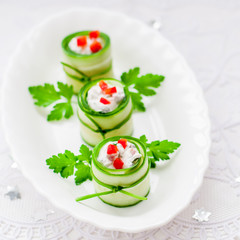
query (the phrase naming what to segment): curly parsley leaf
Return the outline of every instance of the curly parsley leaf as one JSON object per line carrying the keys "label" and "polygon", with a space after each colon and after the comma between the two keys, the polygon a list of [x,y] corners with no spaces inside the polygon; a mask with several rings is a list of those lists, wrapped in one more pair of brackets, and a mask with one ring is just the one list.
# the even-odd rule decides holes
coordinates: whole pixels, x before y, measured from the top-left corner
{"label": "curly parsley leaf", "polygon": [[122,73],[121,77],[121,81],[123,81],[126,86],[129,86],[135,83],[137,78],[138,78],[138,76],[140,73],[140,68],[138,67],[133,68],[135,69],[131,69],[127,72]]}
{"label": "curly parsley leaf", "polygon": [[73,114],[73,109],[71,104],[71,100],[74,93],[73,92],[73,87],[68,85],[61,82],[57,83],[58,88],[58,92],[55,88],[54,85],[45,83],[43,86],[39,85],[37,86],[33,86],[29,87],[29,91],[35,101],[35,104],[39,106],[46,107],[50,105],[55,103],[55,105],[53,105],[53,110],[48,114],[47,119],[48,121],[59,120],[63,118],[63,117],[67,119],[71,117]]}
{"label": "curly parsley leaf", "polygon": [[[142,101],[142,95],[147,96],[152,96],[156,94],[156,91],[152,88],[158,88],[164,80],[164,76],[160,75],[148,74],[139,77],[140,72],[140,68],[136,66],[136,68],[131,69],[127,72],[125,72],[121,75],[121,79],[127,87],[130,87],[130,93],[131,95],[134,108],[139,111],[145,111],[146,109],[143,102]],[[132,91],[131,88],[135,90],[136,91]]]}
{"label": "curly parsley leaf", "polygon": [[160,85],[163,80],[164,82],[164,76],[159,75],[147,74],[145,75],[140,77],[136,80],[134,88],[141,94],[147,96],[151,96],[156,94],[156,91],[151,88],[158,88]]}
{"label": "curly parsley leaf", "polygon": [[92,158],[90,157],[92,156],[92,152],[86,145],[82,144],[79,150],[79,152],[82,154],[78,155],[78,159],[81,161],[87,161],[90,165],[91,161]]}
{"label": "curly parsley leaf", "polygon": [[67,119],[71,117],[73,114],[73,109],[71,105],[72,104],[68,102],[66,103],[58,103],[52,107],[54,108],[47,117],[48,122],[49,121],[58,120],[62,119],[63,116]]}
{"label": "curly parsley leaf", "polygon": [[139,138],[142,143],[146,146],[146,145],[148,141],[147,137],[145,136],[147,135],[141,135],[143,136],[139,136],[141,137]]}
{"label": "curly parsley leaf", "polygon": [[168,160],[170,159],[169,155],[179,148],[181,144],[176,142],[172,142],[167,140],[160,141],[158,140],[150,142],[152,143],[148,143],[147,144],[148,140],[145,135],[141,135],[140,139],[147,148],[147,154],[151,162],[151,166],[152,168],[156,167],[156,161],[163,160]]}
{"label": "curly parsley leaf", "polygon": [[50,105],[61,98],[60,94],[56,90],[54,86],[54,85],[46,83],[42,86],[41,85],[37,86],[33,86],[29,87],[29,91],[33,98],[34,99],[36,100],[35,105],[46,107]]}
{"label": "curly parsley leaf", "polygon": [[63,178],[67,178],[70,176],[75,175],[75,181],[76,185],[78,185],[89,179],[90,180],[92,180],[91,171],[91,166],[92,152],[86,145],[82,145],[79,150],[80,154],[81,155],[76,155],[70,151],[66,149],[64,153],[59,153],[58,155],[54,155],[46,160],[46,163],[49,167],[49,169],[53,169],[54,174],[55,173],[59,173]]}
{"label": "curly parsley leaf", "polygon": [[143,102],[142,103],[142,98],[140,94],[134,92],[130,92],[131,97],[133,106],[133,108],[139,111],[140,111],[144,112],[146,109]]}
{"label": "curly parsley leaf", "polygon": [[78,162],[80,163],[76,164],[77,171],[75,173],[75,181],[76,185],[78,185],[89,179],[90,180],[92,180],[91,170],[89,166],[89,165],[86,164],[82,162]]}
{"label": "curly parsley leaf", "polygon": [[66,178],[72,175],[73,175],[74,169],[75,163],[76,165],[77,157],[70,151],[66,150],[63,154],[61,153],[60,152],[57,156],[55,155],[54,155],[50,158],[47,159],[46,162],[50,169],[54,169],[52,170],[56,173],[60,173],[60,175],[64,178]]}
{"label": "curly parsley leaf", "polygon": [[74,93],[73,92],[73,87],[68,85],[61,82],[57,82],[57,85],[59,90],[59,94],[64,97],[69,101],[71,101],[71,99]]}

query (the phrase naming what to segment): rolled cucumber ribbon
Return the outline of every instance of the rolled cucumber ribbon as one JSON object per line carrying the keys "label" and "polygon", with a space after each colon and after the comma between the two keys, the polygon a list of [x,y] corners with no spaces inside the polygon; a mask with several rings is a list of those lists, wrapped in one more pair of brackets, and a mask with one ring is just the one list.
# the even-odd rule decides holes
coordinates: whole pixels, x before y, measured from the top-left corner
{"label": "rolled cucumber ribbon", "polygon": [[[133,108],[131,98],[128,89],[121,81],[111,78],[105,78],[92,81],[86,84],[80,91],[78,97],[78,116],[80,123],[80,127],[81,135],[84,141],[89,145],[94,146],[100,142],[104,139],[110,137],[122,135],[132,135],[133,130],[132,113]],[[124,89],[125,96],[116,108],[112,111],[106,113],[102,112],[98,112],[90,108],[87,99],[89,89],[99,83],[102,79],[108,84],[121,87]]]}
{"label": "rolled cucumber ribbon", "polygon": [[[146,200],[150,189],[149,176],[149,170],[150,166],[146,152],[146,148],[145,147],[140,140],[129,136],[119,136],[110,138],[104,140],[100,143],[93,149],[92,162],[92,171],[93,181],[96,193],[81,197],[76,201],[81,201],[90,198],[98,196],[102,201],[108,204],[118,207],[125,207],[134,205],[138,203],[143,200]],[[109,142],[117,141],[122,138],[127,139],[129,142],[133,143],[141,154],[142,155],[132,167],[124,169],[112,169],[108,168],[103,165],[98,160],[98,156],[100,151],[103,146]]]}
{"label": "rolled cucumber ribbon", "polygon": [[112,66],[111,50],[110,46],[111,44],[110,39],[108,35],[100,31],[100,37],[103,43],[103,48],[95,53],[87,54],[83,54],[77,53],[71,50],[69,46],[69,42],[74,38],[80,36],[88,36],[91,31],[80,31],[82,32],[77,32],[69,35],[65,37],[62,41],[63,59],[63,68],[66,74],[68,84],[73,85],[74,92],[78,93],[81,87],[89,80],[95,79],[103,77],[113,77]]}

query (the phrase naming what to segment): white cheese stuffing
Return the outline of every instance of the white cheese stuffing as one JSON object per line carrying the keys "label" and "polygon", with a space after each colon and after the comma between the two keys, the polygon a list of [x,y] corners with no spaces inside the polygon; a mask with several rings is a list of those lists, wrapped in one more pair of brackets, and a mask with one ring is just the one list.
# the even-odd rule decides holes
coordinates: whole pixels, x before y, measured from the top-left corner
{"label": "white cheese stuffing", "polygon": [[71,40],[68,45],[71,50],[72,51],[79,54],[86,55],[91,55],[92,53],[91,48],[90,50],[90,46],[94,41],[98,40],[97,41],[101,43],[102,47],[104,46],[104,43],[102,39],[100,38],[95,38],[91,39],[89,36],[85,36],[87,37],[87,42],[86,46],[78,46],[77,43],[77,39],[79,36],[76,37],[71,39]]}
{"label": "white cheese stuffing", "polygon": [[[103,112],[105,113],[113,111],[119,104],[123,99],[125,96],[124,90],[123,87],[116,86],[117,92],[112,94],[105,94],[99,86],[97,83],[96,85],[91,88],[88,92],[87,101],[90,108],[98,112]],[[109,103],[111,104],[104,104],[100,102],[101,97],[102,98],[104,98],[111,102]],[[115,87],[113,85],[109,84],[108,85],[109,88]]]}
{"label": "white cheese stuffing", "polygon": [[[123,169],[132,167],[134,165],[134,161],[137,159],[141,158],[142,155],[139,153],[136,147],[133,143],[127,142],[127,145],[125,149],[124,149],[122,145],[116,142],[109,142],[103,146],[100,151],[97,160],[106,167],[111,169],[115,169],[113,165],[113,163],[116,158],[120,158],[123,162]],[[107,149],[110,144],[114,144],[117,145],[118,151],[116,154],[110,154],[112,155],[107,154]]]}

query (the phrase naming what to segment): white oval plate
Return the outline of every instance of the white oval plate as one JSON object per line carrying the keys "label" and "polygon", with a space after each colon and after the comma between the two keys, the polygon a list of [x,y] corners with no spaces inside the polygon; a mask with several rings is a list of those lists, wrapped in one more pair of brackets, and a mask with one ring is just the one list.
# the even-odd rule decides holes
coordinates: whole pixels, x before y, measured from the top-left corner
{"label": "white oval plate", "polygon": [[[202,182],[203,176],[208,164],[208,153],[210,144],[208,111],[201,90],[193,74],[182,57],[177,52],[171,44],[157,32],[143,23],[121,14],[97,10],[83,9],[70,11],[53,17],[34,29],[20,45],[10,63],[5,78],[3,90],[3,120],[7,139],[14,158],[20,165],[23,173],[34,185],[34,186],[54,204],[81,220],[88,222],[105,229],[132,232],[137,232],[161,226],[169,221],[188,205],[193,195]],[[114,70],[118,79],[122,72],[136,66],[140,66],[142,75],[148,72],[165,75],[166,79],[159,90],[158,95],[147,102],[147,112],[134,114],[135,137],[145,134],[150,140],[167,138],[182,144],[180,151],[168,164],[162,165],[151,171],[151,191],[147,200],[135,206],[127,208],[115,208],[104,204],[97,198],[79,203],[74,202],[76,197],[94,192],[91,181],[79,186],[75,186],[73,179],[63,179],[49,170],[45,163],[45,159],[52,155],[68,149],[77,153],[79,146],[83,143],[80,137],[78,122],[76,115],[69,120],[57,122],[47,122],[45,110],[35,107],[28,91],[29,86],[38,85],[47,82],[52,83],[65,80],[60,62],[61,58],[61,39],[69,33],[87,29],[98,29],[110,35],[112,43],[112,54],[114,61]]]}

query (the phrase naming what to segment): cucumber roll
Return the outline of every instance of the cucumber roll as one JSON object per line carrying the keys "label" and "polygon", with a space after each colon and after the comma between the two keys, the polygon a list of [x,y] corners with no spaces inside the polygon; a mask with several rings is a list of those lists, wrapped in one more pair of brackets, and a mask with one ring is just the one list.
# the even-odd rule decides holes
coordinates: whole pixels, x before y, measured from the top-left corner
{"label": "cucumber roll", "polygon": [[140,140],[132,137],[126,136],[123,137],[119,136],[106,139],[100,143],[93,149],[92,160],[92,174],[95,190],[101,200],[106,203],[118,207],[125,207],[134,205],[142,200],[146,200],[146,196],[148,195],[150,189],[149,176],[149,170],[150,166],[146,152],[146,148]]}
{"label": "cucumber roll", "polygon": [[112,66],[111,50],[110,45],[110,39],[108,35],[102,32],[96,31],[82,31],[80,32],[74,33],[67,36],[62,40],[62,45],[63,55],[64,59],[62,63],[63,64],[63,68],[66,74],[68,84],[73,85],[74,92],[78,93],[81,87],[87,82],[93,79],[104,77],[113,77]]}
{"label": "cucumber roll", "polygon": [[94,146],[100,142],[104,139],[110,137],[122,135],[131,135],[133,131],[132,114],[133,107],[130,94],[127,87],[120,81],[115,79],[109,78],[105,78],[92,81],[86,84],[80,91],[78,97],[78,117],[80,121],[80,125],[81,135],[85,142],[92,146]]}

